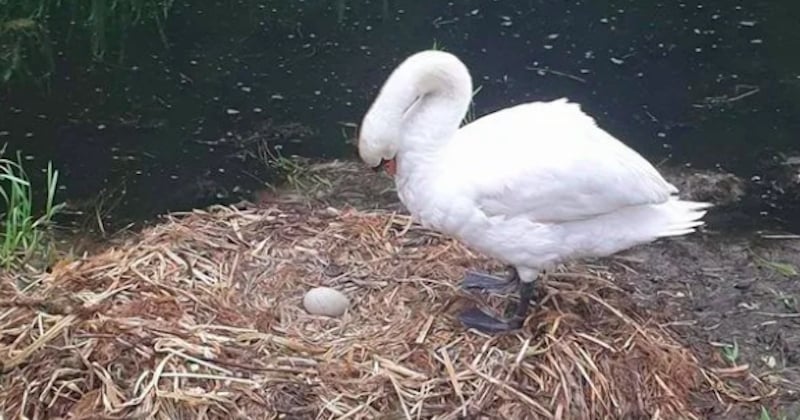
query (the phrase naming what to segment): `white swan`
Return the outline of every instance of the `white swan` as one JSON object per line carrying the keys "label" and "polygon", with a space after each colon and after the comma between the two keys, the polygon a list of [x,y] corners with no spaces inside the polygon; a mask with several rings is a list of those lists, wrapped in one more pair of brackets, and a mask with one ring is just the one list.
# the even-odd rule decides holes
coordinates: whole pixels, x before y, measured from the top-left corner
{"label": "white swan", "polygon": [[[639,244],[651,242],[660,237],[683,235],[695,231],[710,204],[679,200],[676,188],[665,180],[647,160],[597,126],[594,120],[565,99],[521,104],[489,114],[459,128],[471,102],[472,82],[467,68],[454,54],[438,51],[422,51],[409,57],[389,76],[360,125],[358,144],[361,160],[375,169],[383,167],[394,176],[400,200],[422,225],[452,236],[475,249],[512,266],[512,280],[520,280],[520,298],[514,318],[505,321],[473,307],[459,316],[465,325],[489,332],[517,329],[523,324],[533,293],[533,283],[538,275],[560,263],[573,258],[606,256]],[[463,288],[502,289],[513,283],[475,272],[464,279]]]}

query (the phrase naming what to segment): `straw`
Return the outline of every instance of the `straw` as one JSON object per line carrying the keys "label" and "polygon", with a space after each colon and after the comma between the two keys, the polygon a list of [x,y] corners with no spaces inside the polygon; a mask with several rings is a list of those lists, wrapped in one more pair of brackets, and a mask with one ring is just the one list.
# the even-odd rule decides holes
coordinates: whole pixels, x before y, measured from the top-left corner
{"label": "straw", "polygon": [[[282,195],[256,206],[221,206],[174,215],[117,245],[25,280],[40,285],[22,294],[14,285],[18,279],[6,272],[0,284],[0,358],[4,374],[0,380],[0,409],[10,418],[306,418],[313,419],[410,418],[525,418],[580,419],[627,418],[703,418],[693,402],[700,398],[718,405],[756,401],[770,393],[747,372],[726,375],[676,338],[661,315],[650,313],[613,284],[613,272],[601,266],[572,266],[555,273],[540,285],[542,298],[520,331],[495,338],[466,330],[456,319],[457,312],[473,300],[500,311],[510,299],[498,296],[469,296],[456,286],[467,269],[497,270],[501,267],[452,240],[421,228],[400,212],[342,206],[331,209],[332,199],[365,188],[331,181],[331,190],[307,199]],[[302,310],[302,294],[318,284],[336,288],[348,294],[353,304],[341,318],[314,317]],[[346,162],[316,167],[332,179],[351,179],[361,169]]]}

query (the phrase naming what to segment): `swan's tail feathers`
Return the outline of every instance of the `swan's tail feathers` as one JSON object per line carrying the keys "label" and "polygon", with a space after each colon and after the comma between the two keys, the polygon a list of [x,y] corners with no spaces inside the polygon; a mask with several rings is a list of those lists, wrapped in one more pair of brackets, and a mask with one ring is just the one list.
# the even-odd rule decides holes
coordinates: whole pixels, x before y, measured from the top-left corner
{"label": "swan's tail feathers", "polygon": [[708,203],[682,200],[675,198],[662,205],[662,209],[668,217],[669,222],[664,230],[658,233],[658,237],[669,237],[680,236],[695,232],[696,228],[705,224],[702,218],[706,215],[708,210],[714,204]]}

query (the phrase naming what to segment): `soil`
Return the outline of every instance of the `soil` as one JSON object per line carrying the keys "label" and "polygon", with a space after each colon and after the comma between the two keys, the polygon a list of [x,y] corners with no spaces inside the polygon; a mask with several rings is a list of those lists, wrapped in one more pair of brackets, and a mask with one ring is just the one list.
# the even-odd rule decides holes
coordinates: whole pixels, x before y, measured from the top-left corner
{"label": "soil", "polygon": [[[747,364],[754,375],[779,390],[776,398],[760,402],[775,418],[800,419],[800,350],[800,316],[797,298],[800,294],[800,283],[797,275],[789,275],[772,265],[778,263],[800,268],[800,240],[761,239],[753,235],[732,235],[708,230],[685,238],[662,241],[625,252],[612,260],[618,268],[616,278],[639,300],[654,310],[665,312],[673,321],[672,328],[693,348],[708,352],[709,346],[718,347],[718,354],[706,354],[710,357],[723,357],[725,344],[738,346],[738,357],[731,364]],[[743,404],[726,414],[718,413],[718,418],[759,418],[761,408],[756,404]]]}

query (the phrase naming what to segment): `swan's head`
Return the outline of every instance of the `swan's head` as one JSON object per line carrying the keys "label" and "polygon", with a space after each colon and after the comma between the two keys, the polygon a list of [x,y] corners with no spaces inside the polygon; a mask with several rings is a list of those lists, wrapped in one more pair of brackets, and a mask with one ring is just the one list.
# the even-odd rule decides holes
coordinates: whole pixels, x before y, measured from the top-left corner
{"label": "swan's head", "polygon": [[[429,50],[416,53],[405,59],[389,76],[364,118],[360,127],[358,142],[359,155],[366,164],[377,170],[385,166],[389,173],[394,169],[394,161],[399,151],[419,147],[435,147],[440,143],[449,139],[457,129],[468,108],[471,97],[472,82],[466,66],[455,56],[447,52]],[[412,138],[418,144],[409,144]]]}
{"label": "swan's head", "polygon": [[359,154],[361,158],[367,165],[376,170],[380,170],[388,162],[393,162],[397,154],[399,141],[400,143],[399,131],[393,128],[397,126],[396,122],[382,120],[379,114],[368,112],[363,121],[359,131],[358,144]]}

